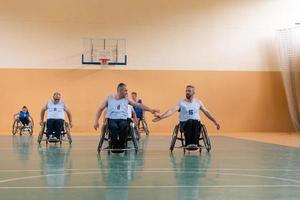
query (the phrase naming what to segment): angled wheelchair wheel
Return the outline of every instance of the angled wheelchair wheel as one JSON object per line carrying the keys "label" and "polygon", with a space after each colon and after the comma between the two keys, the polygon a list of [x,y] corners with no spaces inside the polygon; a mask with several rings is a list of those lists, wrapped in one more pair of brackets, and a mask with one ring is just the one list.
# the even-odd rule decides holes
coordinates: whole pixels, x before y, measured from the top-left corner
{"label": "angled wheelchair wheel", "polygon": [[99,142],[97,147],[97,151],[99,154],[102,148],[103,142],[104,144],[105,137],[107,130],[107,125],[103,125],[101,129],[101,133]]}
{"label": "angled wheelchair wheel", "polygon": [[138,141],[139,139],[140,141],[141,136],[139,131],[138,130],[137,126],[134,126],[134,131]]}
{"label": "angled wheelchair wheel", "polygon": [[211,148],[211,143],[209,137],[207,133],[207,130],[205,126],[206,125],[202,125],[202,135],[204,144],[207,151],[210,152]]}
{"label": "angled wheelchair wheel", "polygon": [[32,135],[33,135],[33,126],[31,124],[29,134]]}
{"label": "angled wheelchair wheel", "polygon": [[148,135],[149,135],[150,132],[146,121],[145,120],[144,118],[142,121],[142,125],[144,130],[147,136]]}
{"label": "angled wheelchair wheel", "polygon": [[138,145],[137,138],[135,133],[134,126],[130,125],[130,133],[131,139],[133,143],[135,151],[136,152],[138,152]]}
{"label": "angled wheelchair wheel", "polygon": [[[41,126],[40,129],[38,137],[37,142],[40,144],[43,138],[44,133],[46,125],[45,121]],[[46,142],[48,145],[48,140]]]}
{"label": "angled wheelchair wheel", "polygon": [[173,131],[173,132],[170,145],[169,150],[172,152],[175,146],[178,134],[179,126],[180,125],[176,125]]}
{"label": "angled wheelchair wheel", "polygon": [[[111,149],[112,149],[112,143],[110,134],[108,131],[108,148]],[[109,150],[108,153],[109,156],[111,154],[111,150]]]}
{"label": "angled wheelchair wheel", "polygon": [[18,119],[15,119],[12,127],[12,134],[15,135],[18,131],[20,128],[20,123]]}
{"label": "angled wheelchair wheel", "polygon": [[68,140],[69,144],[72,144],[72,139],[70,127],[68,123],[66,121],[64,125],[65,126],[65,130]]}

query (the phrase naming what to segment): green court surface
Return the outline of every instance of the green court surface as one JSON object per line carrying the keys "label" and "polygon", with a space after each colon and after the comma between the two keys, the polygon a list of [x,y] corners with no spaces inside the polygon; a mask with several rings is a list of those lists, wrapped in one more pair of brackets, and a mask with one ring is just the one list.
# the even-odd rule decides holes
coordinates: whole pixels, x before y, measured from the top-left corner
{"label": "green court surface", "polygon": [[99,157],[96,151],[98,137],[87,136],[73,137],[73,143],[71,147],[67,142],[62,145],[49,144],[47,147],[45,143],[39,146],[36,141],[36,137],[24,136],[0,136],[0,199],[7,200],[17,199],[42,200],[54,199],[59,200],[96,199],[119,200],[129,199],[134,200],[151,199],[155,200],[214,199],[244,200],[251,199],[300,199],[300,149],[251,141],[218,136],[211,137],[213,148],[209,154],[204,150],[201,155],[197,151],[184,155],[182,149],[175,149],[173,155],[168,152],[170,137],[158,136],[143,137],[140,143],[141,151],[137,154],[130,152],[126,155],[122,154],[118,155],[114,154],[109,155],[103,151]]}

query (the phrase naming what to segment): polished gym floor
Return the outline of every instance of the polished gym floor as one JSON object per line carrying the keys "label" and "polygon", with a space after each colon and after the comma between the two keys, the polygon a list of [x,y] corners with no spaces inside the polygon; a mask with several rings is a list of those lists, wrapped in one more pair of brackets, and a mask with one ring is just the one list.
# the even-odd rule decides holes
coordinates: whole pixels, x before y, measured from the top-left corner
{"label": "polished gym floor", "polygon": [[96,152],[98,137],[94,136],[75,136],[71,147],[66,141],[63,145],[47,144],[37,145],[36,137],[24,136],[0,136],[0,199],[10,200],[14,199],[18,200],[31,199],[45,200],[54,199],[59,200],[96,199],[119,200],[128,199],[132,200],[151,199],[175,200],[194,199],[227,199],[231,200],[264,199],[300,199],[300,148],[260,142],[221,136],[211,136],[213,150],[208,154],[204,149],[201,155],[198,151],[184,155],[182,149],[175,149],[173,155],[168,152],[170,137],[158,136],[143,137],[140,142],[141,149],[139,153],[130,152],[126,155],[122,154],[118,155],[112,154],[108,156],[107,152],[103,152],[98,156]]}

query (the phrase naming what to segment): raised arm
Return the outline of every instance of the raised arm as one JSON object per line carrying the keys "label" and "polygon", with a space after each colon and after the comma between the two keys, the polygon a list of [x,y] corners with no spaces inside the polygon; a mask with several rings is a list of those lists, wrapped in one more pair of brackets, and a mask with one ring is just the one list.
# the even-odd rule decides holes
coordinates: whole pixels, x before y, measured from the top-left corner
{"label": "raised arm", "polygon": [[48,108],[46,103],[46,105],[42,108],[40,115],[40,125],[44,124],[43,123],[45,113]]}
{"label": "raised arm", "polygon": [[66,105],[65,104],[64,111],[66,112],[69,122],[70,127],[71,129],[73,125],[72,122],[72,116],[70,111]]}
{"label": "raised arm", "polygon": [[15,121],[18,117],[19,113],[15,113],[13,116],[13,118]]}
{"label": "raised arm", "polygon": [[200,110],[205,114],[207,118],[211,120],[215,125],[218,130],[220,129],[220,125],[218,123],[208,110],[202,105],[201,104]]}
{"label": "raised arm", "polygon": [[179,105],[178,105],[174,107],[166,111],[166,112],[159,116],[160,115],[156,115],[156,118],[155,118],[151,121],[156,122],[157,122],[163,119],[167,118],[171,116],[175,113],[179,111]]}
{"label": "raised arm", "polygon": [[101,116],[101,115],[104,110],[108,105],[108,99],[106,99],[100,106],[97,110],[94,124],[94,128],[96,131],[99,127],[99,120]]}
{"label": "raised arm", "polygon": [[143,104],[139,103],[136,103],[135,101],[128,99],[130,105],[135,106],[133,107],[137,107],[145,111],[151,112],[152,114],[159,113],[159,110],[157,109],[152,109]]}

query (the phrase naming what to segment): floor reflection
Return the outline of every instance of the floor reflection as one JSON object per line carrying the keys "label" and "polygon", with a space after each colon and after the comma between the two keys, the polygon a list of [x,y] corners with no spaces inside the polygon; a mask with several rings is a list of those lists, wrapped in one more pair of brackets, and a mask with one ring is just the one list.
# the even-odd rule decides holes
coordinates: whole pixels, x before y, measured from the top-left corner
{"label": "floor reflection", "polygon": [[32,157],[33,149],[33,137],[31,136],[23,136],[15,135],[13,136],[12,137],[12,144],[14,148],[14,153],[17,154],[21,161],[27,161]]}
{"label": "floor reflection", "polygon": [[42,175],[46,175],[46,185],[50,187],[52,186],[55,187],[63,186],[67,185],[68,179],[69,181],[70,176],[63,174],[65,173],[65,169],[70,169],[72,168],[71,145],[62,146],[60,145],[49,145],[45,147],[44,148],[41,144],[38,148],[38,153],[40,160],[41,173]]}
{"label": "floor reflection", "polygon": [[108,187],[105,191],[105,199],[108,200],[120,200],[120,199],[124,200],[129,199],[129,193],[128,186],[134,181],[137,176],[138,171],[142,171],[144,164],[144,153],[143,148],[145,148],[148,142],[148,138],[143,138],[140,142],[140,146],[141,148],[138,154],[132,151],[130,151],[125,154],[112,154],[109,156],[103,156],[99,155],[98,160],[99,168],[102,174],[101,174],[104,185]]}
{"label": "floor reflection", "polygon": [[173,167],[175,173],[175,177],[179,186],[178,193],[178,199],[187,199],[196,200],[200,199],[201,188],[197,187],[203,182],[207,175],[207,170],[209,169],[211,161],[211,157],[209,153],[206,154],[196,155],[189,154],[191,155],[180,156],[176,157],[172,154],[170,154],[170,161]]}

